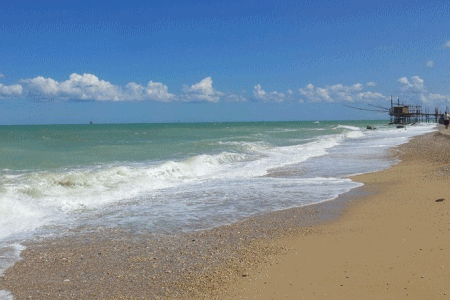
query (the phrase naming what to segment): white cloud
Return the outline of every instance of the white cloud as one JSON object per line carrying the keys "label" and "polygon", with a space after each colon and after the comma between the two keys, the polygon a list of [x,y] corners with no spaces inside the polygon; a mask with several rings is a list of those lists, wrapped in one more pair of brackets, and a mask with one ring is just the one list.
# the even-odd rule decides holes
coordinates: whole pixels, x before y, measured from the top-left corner
{"label": "white cloud", "polygon": [[254,87],[254,93],[253,91],[254,96],[258,99],[262,99],[266,97],[267,95],[267,93],[263,90],[262,89],[261,84],[260,86],[259,84]]}
{"label": "white cloud", "polygon": [[372,87],[374,87],[378,85],[374,82],[367,82],[367,86]]}
{"label": "white cloud", "polygon": [[447,104],[449,101],[450,103],[450,96],[448,95],[443,95],[435,93],[428,93],[424,94],[421,94],[417,95],[417,98],[422,102],[426,104],[432,105],[433,103],[434,105]]}
{"label": "white cloud", "polygon": [[400,88],[403,92],[404,96],[410,99],[415,99],[428,104],[434,104],[438,105],[440,103],[445,103],[450,101],[450,95],[443,95],[436,93],[429,93],[426,87],[425,88],[424,80],[417,76],[412,76],[411,81],[404,77],[397,80],[400,84]]}
{"label": "white cloud", "polygon": [[70,75],[69,80],[59,83],[59,91],[63,94],[65,94],[71,97],[83,100],[92,100],[103,101],[107,100],[118,101],[120,100],[120,88],[108,82],[100,79],[94,75],[90,74],[86,74],[80,75],[75,73]]}
{"label": "white cloud", "polygon": [[144,100],[144,97],[145,89],[143,86],[133,82],[129,82],[125,87],[127,99],[132,100],[130,99],[140,100]]}
{"label": "white cloud", "polygon": [[[256,99],[265,102],[276,102],[280,103],[285,101],[287,98],[285,94],[280,92],[274,91],[268,93],[263,90],[260,84],[256,85],[254,88],[253,94]],[[292,91],[288,90],[288,96],[292,96]]]}
{"label": "white cloud", "polygon": [[225,100],[229,102],[243,102],[247,101],[247,98],[241,95],[235,94],[229,94],[225,96]]}
{"label": "white cloud", "polygon": [[0,74],[0,79],[6,79],[7,77],[5,74],[1,73]]}
{"label": "white cloud", "polygon": [[120,101],[120,88],[104,80],[99,80],[99,78],[91,74],[85,74],[81,75],[74,73],[72,73],[67,81],[59,82],[51,78],[45,78],[41,76],[21,81],[27,85],[30,95],[37,97],[64,98],[67,99],[92,100],[101,101]]}
{"label": "white cloud", "polygon": [[399,78],[398,81],[400,83],[405,86],[406,84],[406,86],[410,86],[410,84],[407,78],[405,77],[401,77],[403,78]]}
{"label": "white cloud", "polygon": [[427,95],[426,98],[428,101],[450,101],[450,96],[446,95],[436,94],[433,94],[431,93]]}
{"label": "white cloud", "polygon": [[444,47],[450,49],[450,40],[448,41],[444,44]]}
{"label": "white cloud", "polygon": [[169,93],[168,91],[168,87],[163,84],[159,82],[155,82],[149,81],[149,82],[145,91],[147,98],[154,100],[165,101],[170,101],[174,99],[175,97],[174,95]]}
{"label": "white cloud", "polygon": [[409,94],[422,94],[426,92],[426,89],[424,85],[424,80],[422,79],[418,76],[415,76],[411,77],[411,82],[405,77],[398,79],[399,84],[400,83],[402,91]]}
{"label": "white cloud", "polygon": [[0,97],[21,96],[23,92],[23,88],[22,86],[17,84],[15,85],[11,85],[7,86],[0,83]]}
{"label": "white cloud", "polygon": [[211,77],[206,77],[206,78],[195,84],[189,87],[185,85],[183,88],[184,94],[182,97],[182,100],[187,101],[199,101],[214,102],[218,102],[223,93],[214,89],[212,85],[213,83]]}
{"label": "white cloud", "polygon": [[431,68],[434,67],[435,63],[434,61],[428,61],[426,65],[426,66]]}
{"label": "white cloud", "polygon": [[315,85],[310,84],[298,90],[300,94],[306,98],[310,102],[346,102],[365,101],[369,101],[379,99],[385,99],[385,96],[379,93],[366,92],[362,92],[363,88],[363,84],[357,83],[350,86],[345,86],[341,84],[331,85],[333,86],[317,87],[313,86]]}
{"label": "white cloud", "polygon": [[332,102],[332,100],[329,96],[325,89],[319,89],[321,88],[316,89],[314,85],[310,84],[308,84],[305,88],[301,88],[298,90],[301,95],[305,97],[311,102],[322,102],[320,101]]}
{"label": "white cloud", "polygon": [[51,96],[55,96],[58,92],[58,82],[50,78],[45,78],[41,76],[39,76],[32,79],[30,79],[22,80],[22,83],[27,84],[33,95],[40,96],[38,95]]}
{"label": "white cloud", "polygon": [[168,87],[160,83],[150,81],[146,87],[140,85],[133,82],[129,83],[125,86],[125,90],[107,81],[101,80],[96,76],[91,74],[85,74],[81,75],[74,73],[65,81],[59,82],[51,78],[46,78],[39,76],[31,79],[21,80],[26,85],[29,95],[39,98],[69,99],[84,100],[107,101],[130,101],[147,100],[162,101],[166,102],[175,100],[176,97],[168,92]]}
{"label": "white cloud", "polygon": [[168,87],[161,83],[157,82],[149,81],[146,87],[140,85],[133,82],[128,83],[125,87],[126,88],[124,94],[123,99],[132,101],[137,100],[151,100],[165,102],[170,102],[176,100],[176,96],[168,92]]}
{"label": "white cloud", "polygon": [[386,99],[386,95],[385,97],[383,94],[375,92],[375,93],[368,91],[369,92],[364,92],[358,93],[357,98],[362,101],[383,100]]}

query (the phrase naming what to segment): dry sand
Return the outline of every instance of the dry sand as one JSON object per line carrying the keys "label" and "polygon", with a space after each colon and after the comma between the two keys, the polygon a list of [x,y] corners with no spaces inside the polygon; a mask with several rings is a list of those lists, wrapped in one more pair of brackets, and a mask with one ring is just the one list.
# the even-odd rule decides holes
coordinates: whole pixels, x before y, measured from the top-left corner
{"label": "dry sand", "polygon": [[401,163],[385,171],[357,176],[352,179],[378,187],[379,193],[365,197],[363,201],[354,202],[351,208],[336,221],[314,227],[314,234],[306,236],[298,236],[279,239],[276,243],[290,249],[289,253],[278,257],[277,262],[250,274],[236,286],[227,288],[227,293],[236,299],[418,299],[450,299],[450,138],[447,132],[435,133],[415,138],[409,144],[400,146],[397,150],[401,157]]}
{"label": "dry sand", "polygon": [[22,253],[22,259],[0,277],[0,289],[10,290],[16,299],[156,299],[160,298],[185,299],[199,298],[232,299],[402,299],[445,299],[450,296],[450,137],[437,132],[418,137],[394,151],[401,156],[401,163],[385,171],[353,177],[366,185],[335,200],[312,206],[276,212],[237,223],[199,232],[168,237],[119,231],[103,230],[88,234],[75,233],[68,238],[30,242]]}

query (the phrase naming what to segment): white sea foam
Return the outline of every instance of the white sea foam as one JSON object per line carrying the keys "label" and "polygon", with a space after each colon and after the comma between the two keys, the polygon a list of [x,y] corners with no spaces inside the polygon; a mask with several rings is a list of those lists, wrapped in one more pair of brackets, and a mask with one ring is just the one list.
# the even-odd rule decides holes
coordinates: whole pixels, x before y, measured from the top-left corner
{"label": "white sea foam", "polygon": [[225,142],[221,141],[217,141],[215,144],[222,146],[230,146],[234,148],[238,151],[240,151],[246,153],[250,153],[257,154],[265,151],[274,147],[271,145],[266,142],[259,141],[257,142],[234,141],[227,141]]}
{"label": "white sea foam", "polygon": [[335,136],[328,136],[303,145],[270,148],[259,143],[245,143],[246,153],[237,153],[225,152],[215,155],[197,155],[181,161],[170,161],[159,163],[112,165],[107,165],[96,167],[54,171],[45,171],[27,173],[17,176],[8,176],[3,178],[2,192],[0,196],[0,239],[24,231],[30,231],[69,213],[80,210],[93,209],[108,204],[138,197],[159,190],[214,179],[219,179],[223,180],[241,178],[251,178],[265,175],[269,169],[282,166],[301,162],[309,158],[326,154],[326,149],[336,146],[343,137]]}
{"label": "white sea foam", "polygon": [[[341,129],[339,134],[316,136],[312,140],[298,139],[303,143],[289,146],[278,147],[265,141],[216,141],[218,149],[228,149],[216,154],[200,154],[176,160],[105,164],[94,166],[42,171],[28,171],[20,173],[7,172],[0,177],[0,240],[32,231],[45,225],[60,224],[82,218],[87,222],[96,222],[112,224],[129,223],[155,227],[178,222],[179,226],[190,228],[193,219],[208,219],[205,226],[214,226],[259,212],[304,205],[331,199],[359,185],[339,176],[376,170],[390,165],[379,153],[388,148],[408,141],[410,137],[431,131],[435,128],[429,125],[410,127],[400,130],[383,127],[369,132],[354,126],[340,125],[334,129]],[[283,169],[293,165],[301,176],[293,178],[276,178],[264,177],[273,169]],[[102,210],[103,218],[90,217]],[[125,213],[120,205],[128,205]],[[316,159],[310,166],[305,163]],[[10,252],[12,260],[18,259]]]}
{"label": "white sea foam", "polygon": [[12,295],[10,292],[4,290],[0,290],[0,300],[13,300],[13,296]]}
{"label": "white sea foam", "polygon": [[25,247],[17,243],[7,244],[5,243],[0,245],[0,266],[3,268],[0,268],[0,275],[3,275],[4,269],[6,267],[12,266],[16,261],[20,259],[20,254],[25,248]]}
{"label": "white sea foam", "polygon": [[344,135],[346,138],[357,139],[355,138],[360,138],[366,135],[361,131],[359,130],[355,130],[353,131],[345,132]]}
{"label": "white sea foam", "polygon": [[346,125],[338,125],[338,126],[331,128],[334,129],[345,129],[358,131],[362,130],[358,127]]}
{"label": "white sea foam", "polygon": [[[26,248],[20,244],[16,243],[12,243],[0,242],[0,275],[2,275],[7,268],[12,266],[16,262],[20,259],[20,253]],[[0,300],[12,300],[13,298],[12,294],[8,291],[4,290],[0,290]]]}
{"label": "white sea foam", "polygon": [[193,184],[211,179],[229,180],[251,178],[266,175],[268,170],[302,162],[310,158],[326,155],[328,150],[348,140],[360,140],[369,134],[374,143],[367,141],[365,147],[391,146],[407,141],[408,137],[421,132],[430,131],[428,127],[410,127],[406,130],[375,131],[365,132],[356,127],[339,125],[337,127],[349,130],[339,135],[318,136],[314,141],[303,144],[283,147],[272,147],[260,142],[227,142],[244,152],[224,152],[214,155],[202,154],[179,161],[174,161],[113,165],[104,165],[95,167],[65,170],[27,173],[19,175],[3,175],[0,198],[0,239],[19,232],[32,230],[64,214],[82,209],[94,209],[100,206],[141,196],[155,191],[188,184]]}

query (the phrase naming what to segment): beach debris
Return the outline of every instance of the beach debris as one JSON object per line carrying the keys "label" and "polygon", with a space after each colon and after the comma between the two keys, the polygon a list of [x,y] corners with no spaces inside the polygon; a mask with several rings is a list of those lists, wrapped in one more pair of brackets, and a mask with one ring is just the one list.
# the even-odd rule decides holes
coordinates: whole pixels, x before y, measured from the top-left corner
{"label": "beach debris", "polygon": [[442,202],[446,199],[443,198],[442,198],[435,200],[435,202]]}

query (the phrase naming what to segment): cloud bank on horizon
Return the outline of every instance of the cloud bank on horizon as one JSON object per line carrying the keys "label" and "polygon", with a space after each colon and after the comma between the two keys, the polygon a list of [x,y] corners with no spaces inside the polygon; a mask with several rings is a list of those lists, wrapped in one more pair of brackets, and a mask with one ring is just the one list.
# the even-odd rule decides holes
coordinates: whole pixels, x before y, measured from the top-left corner
{"label": "cloud bank on horizon", "polygon": [[[211,77],[207,77],[199,82],[192,85],[184,85],[182,89],[183,93],[178,95],[169,92],[168,87],[160,82],[149,81],[146,86],[131,81],[123,87],[101,79],[92,74],[82,74],[72,73],[66,81],[57,81],[51,78],[46,78],[39,76],[33,78],[20,80],[18,84],[6,85],[0,84],[0,98],[28,97],[32,99],[94,101],[110,101],[114,102],[131,101],[185,102],[203,102],[216,103],[220,101],[233,102],[242,102],[249,101],[248,97],[243,94],[221,92],[215,89]],[[323,102],[335,103],[360,102],[375,102],[390,98],[380,92],[367,90],[377,87],[377,83],[370,81],[365,86],[359,82],[349,86],[339,84],[329,85],[322,87],[317,87],[310,83],[294,92],[290,89],[284,92],[274,91],[266,92],[260,84],[255,85],[253,90],[252,101],[280,103],[291,101],[316,103]],[[398,78],[399,89],[404,96],[420,101],[425,104],[431,104],[438,101],[441,103],[446,101],[450,103],[450,95],[444,95],[429,92],[425,86],[424,80],[418,76],[413,76],[409,79],[405,77]]]}

